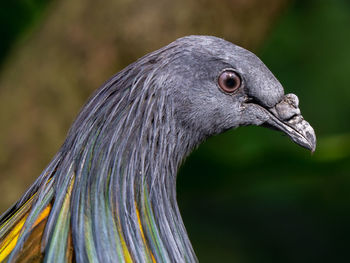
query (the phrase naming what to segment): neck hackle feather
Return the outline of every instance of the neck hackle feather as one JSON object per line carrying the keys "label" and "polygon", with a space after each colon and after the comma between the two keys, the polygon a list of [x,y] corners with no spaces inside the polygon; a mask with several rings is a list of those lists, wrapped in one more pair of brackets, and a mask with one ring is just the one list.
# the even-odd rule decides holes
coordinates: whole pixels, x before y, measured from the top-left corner
{"label": "neck hackle feather", "polygon": [[[174,117],[174,107],[173,102],[166,89],[161,88],[172,79],[163,77],[161,73],[171,60],[176,60],[180,53],[174,44],[147,55],[117,74],[100,88],[91,98],[82,110],[72,127],[64,144],[48,166],[21,199],[0,218],[0,261],[89,262],[191,262],[197,261],[181,218],[176,200],[176,176],[179,165],[196,143],[188,134],[179,128]],[[170,56],[168,50],[173,49]]]}

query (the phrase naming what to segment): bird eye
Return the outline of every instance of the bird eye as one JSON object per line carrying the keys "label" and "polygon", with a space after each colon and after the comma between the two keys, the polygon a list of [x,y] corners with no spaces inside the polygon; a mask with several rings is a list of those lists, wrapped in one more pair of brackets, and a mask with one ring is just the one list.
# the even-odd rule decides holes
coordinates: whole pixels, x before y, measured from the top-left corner
{"label": "bird eye", "polygon": [[223,72],[222,72],[219,77],[218,79],[218,83],[221,89],[226,92],[229,93],[231,93],[238,89],[241,85],[241,80],[237,73],[236,73],[232,70],[227,70]]}

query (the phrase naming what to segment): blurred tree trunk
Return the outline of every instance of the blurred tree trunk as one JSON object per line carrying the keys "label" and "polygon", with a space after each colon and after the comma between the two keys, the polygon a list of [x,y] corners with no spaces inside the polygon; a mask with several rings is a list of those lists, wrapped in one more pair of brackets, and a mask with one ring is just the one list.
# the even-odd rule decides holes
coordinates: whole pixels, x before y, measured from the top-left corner
{"label": "blurred tree trunk", "polygon": [[276,19],[286,7],[287,0],[226,0],[218,1],[202,0],[160,1],[122,0],[118,1],[62,0],[52,2],[41,24],[19,43],[5,64],[0,79],[0,192],[4,195],[0,200],[0,213],[20,196],[49,161],[62,143],[68,129],[79,109],[92,91],[102,84],[110,76],[137,58],[170,42],[181,36],[192,34],[203,34],[219,36],[253,50],[259,46]]}

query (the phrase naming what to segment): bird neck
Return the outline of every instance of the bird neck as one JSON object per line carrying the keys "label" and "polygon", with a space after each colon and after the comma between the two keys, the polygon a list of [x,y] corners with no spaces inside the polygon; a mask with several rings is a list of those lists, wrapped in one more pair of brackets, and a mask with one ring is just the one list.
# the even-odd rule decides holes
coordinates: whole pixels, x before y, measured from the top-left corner
{"label": "bird neck", "polygon": [[63,146],[40,176],[18,203],[21,207],[35,192],[37,197],[33,202],[31,211],[26,222],[26,229],[20,237],[12,254],[16,255],[21,249],[42,209],[52,203],[52,208],[46,224],[41,244],[45,257],[45,262],[65,262],[64,257],[74,250],[75,262],[193,262],[197,261],[185,229],[176,200],[176,176],[178,168],[182,161],[200,139],[195,136],[196,131],[191,131],[177,122],[173,102],[165,86],[173,80],[162,77],[161,69],[167,65],[168,60],[164,57],[154,68],[153,55],[157,58],[163,54],[154,53],[121,71],[95,93],[81,111],[73,125]]}
{"label": "bird neck", "polygon": [[[73,244],[83,257],[77,260],[83,262],[87,260],[110,262],[117,257],[122,261],[133,260],[137,262],[193,262],[197,261],[183,223],[176,200],[176,176],[178,168],[184,158],[194,145],[190,143],[194,141],[177,123],[171,99],[161,90],[147,89],[116,91],[112,89],[103,89],[88,103],[76,121],[62,150],[66,155],[62,160],[75,160],[74,186],[72,190],[71,207]],[[77,240],[85,235],[85,240]],[[100,96],[104,98],[102,104]],[[63,182],[63,178],[57,180]]]}
{"label": "bird neck", "polygon": [[116,161],[116,167],[111,176],[111,185],[110,189],[114,189],[112,205],[119,232],[120,238],[124,239],[131,257],[137,261],[150,261],[154,259],[158,262],[192,262],[196,261],[194,253],[186,232],[178,207],[176,199],[176,178],[178,167],[188,151],[188,147],[183,146],[187,144],[187,138],[177,126],[171,102],[157,93],[158,101],[154,101],[154,110],[148,109],[140,109],[132,118],[135,124],[127,125],[122,133],[126,137],[122,140],[127,142],[125,148],[121,149],[121,143],[111,155]]}

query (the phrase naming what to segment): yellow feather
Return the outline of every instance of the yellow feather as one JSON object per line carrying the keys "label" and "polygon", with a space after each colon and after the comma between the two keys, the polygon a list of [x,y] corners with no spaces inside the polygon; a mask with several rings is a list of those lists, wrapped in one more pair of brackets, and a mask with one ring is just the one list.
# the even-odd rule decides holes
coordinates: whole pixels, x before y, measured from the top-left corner
{"label": "yellow feather", "polygon": [[156,263],[155,259],[151,251],[149,251],[149,247],[147,245],[143,230],[143,229],[140,218],[139,211],[137,207],[136,202],[135,203],[136,213],[137,215],[138,223],[140,230],[142,239],[145,246],[147,250],[148,254],[150,254],[153,263]]}
{"label": "yellow feather", "polygon": [[[11,231],[1,243],[0,246],[0,262],[1,262],[8,257],[7,256],[11,253],[15,246],[19,237],[21,231],[26,219],[27,219],[28,214],[27,214],[17,223]],[[40,222],[44,220],[49,215],[51,208],[51,204],[49,204],[40,214],[33,227],[37,226]]]}
{"label": "yellow feather", "polygon": [[119,232],[121,243],[125,259],[126,263],[131,263],[133,262],[129,251],[124,239],[120,233],[121,232]]}

